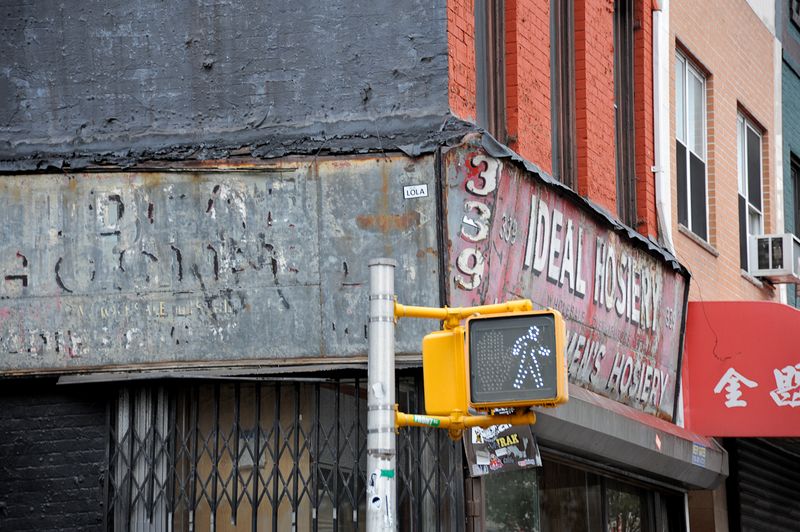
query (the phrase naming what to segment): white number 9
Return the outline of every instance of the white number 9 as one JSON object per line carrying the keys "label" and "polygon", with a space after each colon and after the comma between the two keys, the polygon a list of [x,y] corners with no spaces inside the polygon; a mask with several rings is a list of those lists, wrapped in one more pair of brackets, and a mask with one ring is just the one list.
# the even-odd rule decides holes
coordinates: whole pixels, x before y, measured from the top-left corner
{"label": "white number 9", "polygon": [[482,254],[475,248],[465,248],[459,255],[457,259],[457,269],[468,277],[456,274],[455,278],[457,285],[466,290],[473,290],[480,285],[484,271],[484,259]]}

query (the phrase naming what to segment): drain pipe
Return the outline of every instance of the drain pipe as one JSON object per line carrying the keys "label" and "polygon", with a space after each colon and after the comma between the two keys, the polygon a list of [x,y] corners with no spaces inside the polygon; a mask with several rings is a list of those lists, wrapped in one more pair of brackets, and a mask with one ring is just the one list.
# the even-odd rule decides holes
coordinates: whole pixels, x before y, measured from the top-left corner
{"label": "drain pipe", "polygon": [[[671,254],[676,255],[672,234],[671,160],[670,104],[669,100],[670,82],[670,66],[672,62],[670,52],[669,11],[669,0],[654,0],[652,17],[653,51],[653,91],[655,164],[653,171],[655,178],[656,208],[660,242]],[[684,427],[684,403],[680,389],[674,419],[678,426]]]}
{"label": "drain pipe", "polygon": [[656,209],[660,239],[663,246],[675,255],[675,250],[672,235],[671,187],[671,163],[670,150],[671,146],[669,93],[670,65],[669,0],[653,0],[653,31],[653,88],[655,165],[652,169],[655,177]]}

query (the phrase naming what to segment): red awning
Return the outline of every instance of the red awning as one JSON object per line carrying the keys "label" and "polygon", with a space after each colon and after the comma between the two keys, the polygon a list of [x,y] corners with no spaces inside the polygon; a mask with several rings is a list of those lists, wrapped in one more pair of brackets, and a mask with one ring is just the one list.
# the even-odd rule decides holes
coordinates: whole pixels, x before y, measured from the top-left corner
{"label": "red awning", "polygon": [[709,436],[728,437],[800,437],[800,311],[783,304],[768,302],[737,301],[733,302],[690,302],[687,315],[686,336],[683,368],[685,423],[688,430]]}

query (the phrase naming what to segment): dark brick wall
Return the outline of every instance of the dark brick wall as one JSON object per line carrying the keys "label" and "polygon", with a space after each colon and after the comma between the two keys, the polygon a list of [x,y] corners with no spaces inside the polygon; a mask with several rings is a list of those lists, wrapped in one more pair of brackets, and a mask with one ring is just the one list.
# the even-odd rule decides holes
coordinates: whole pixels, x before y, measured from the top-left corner
{"label": "dark brick wall", "polygon": [[56,386],[54,380],[0,380],[0,530],[16,531],[37,530],[101,530],[103,525],[106,460],[106,392],[90,387]]}

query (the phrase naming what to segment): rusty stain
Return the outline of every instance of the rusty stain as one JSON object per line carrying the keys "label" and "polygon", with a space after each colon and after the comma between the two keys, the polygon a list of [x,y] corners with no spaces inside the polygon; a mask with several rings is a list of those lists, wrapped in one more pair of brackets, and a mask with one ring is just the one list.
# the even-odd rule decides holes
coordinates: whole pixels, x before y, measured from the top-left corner
{"label": "rusty stain", "polygon": [[438,253],[436,249],[432,247],[428,247],[423,249],[422,248],[418,249],[416,254],[417,258],[422,258],[427,254],[428,254],[434,257],[438,256]]}
{"label": "rusty stain", "polygon": [[390,215],[381,214],[377,215],[357,215],[356,222],[360,229],[372,231],[379,231],[383,233],[387,233],[393,231],[404,231],[419,226],[420,220],[420,214],[417,212],[402,213],[404,214]]}
{"label": "rusty stain", "polygon": [[159,173],[142,173],[142,179],[145,187],[150,188],[159,187],[162,183],[162,175]]}

